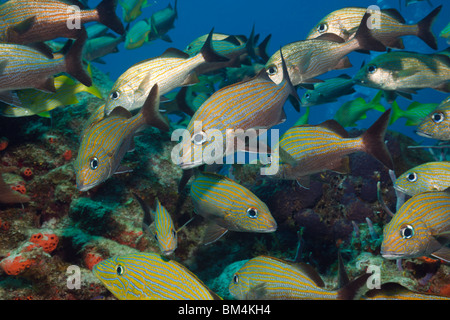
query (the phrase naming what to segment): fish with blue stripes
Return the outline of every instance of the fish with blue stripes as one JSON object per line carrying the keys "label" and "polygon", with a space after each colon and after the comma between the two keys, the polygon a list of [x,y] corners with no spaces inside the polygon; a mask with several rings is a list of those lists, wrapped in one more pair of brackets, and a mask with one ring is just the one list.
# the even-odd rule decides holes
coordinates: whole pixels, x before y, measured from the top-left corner
{"label": "fish with blue stripes", "polygon": [[93,268],[93,273],[114,296],[120,300],[222,300],[219,296],[210,290],[200,279],[184,266],[177,262],[155,253],[137,253],[135,254],[128,254],[110,258],[97,263]]}
{"label": "fish with blue stripes", "polygon": [[411,100],[412,94],[415,94],[418,89],[431,88],[443,92],[450,92],[450,57],[443,52],[428,54],[424,54],[415,52],[399,51],[393,51],[378,55],[360,69],[353,78],[356,84],[385,91],[386,100],[390,103],[394,101],[397,94],[401,95]]}
{"label": "fish with blue stripes", "polygon": [[[123,25],[115,12],[117,0],[104,0],[94,9],[83,10],[81,4],[77,7],[65,1],[53,0],[9,0],[0,6],[0,40],[4,42],[19,44],[28,44],[46,41],[61,37],[74,39],[78,38],[81,29],[84,23],[93,22],[99,22],[107,26],[119,34],[124,34],[125,32]],[[70,28],[70,23],[74,23],[73,28]],[[80,20],[75,21],[76,17]],[[79,22],[79,26],[75,24]]]}
{"label": "fish with blue stripes", "polygon": [[350,76],[344,74],[335,78],[331,78],[319,83],[314,84],[314,88],[306,91],[301,99],[301,103],[302,107],[306,107],[318,105],[327,103],[336,102],[338,98],[345,95],[349,95],[355,92],[353,85],[354,85],[353,80]]}
{"label": "fish with blue stripes", "polygon": [[339,9],[332,12],[319,21],[313,29],[308,34],[306,39],[311,39],[316,38],[325,33],[332,33],[342,37],[346,42],[353,37],[362,18],[368,10],[375,16],[369,22],[372,28],[371,32],[374,38],[381,42],[387,47],[400,49],[404,49],[404,45],[401,37],[409,35],[417,36],[433,49],[437,50],[437,41],[431,29],[434,21],[442,8],[440,5],[428,15],[416,24],[407,24],[405,20],[397,10],[393,9],[385,9],[377,10],[369,8],[357,7],[348,7]]}
{"label": "fish with blue stripes", "polygon": [[106,115],[112,112],[117,105],[131,111],[141,108],[150,90],[155,83],[158,83],[160,95],[163,95],[178,87],[189,85],[199,82],[197,76],[195,69],[206,62],[214,62],[225,61],[228,59],[217,54],[211,47],[211,40],[213,31],[211,31],[207,41],[199,54],[191,57],[184,52],[174,48],[169,48],[160,56],[142,61],[132,66],[119,77],[114,84],[107,99],[105,110]]}
{"label": "fish with blue stripes", "polygon": [[446,246],[450,240],[450,190],[446,189],[445,191],[425,192],[415,195],[405,202],[387,225],[385,225],[383,232],[383,241],[381,247],[381,255],[387,259],[401,259],[414,258],[424,256],[431,256],[445,261],[450,263],[450,249]]}
{"label": "fish with blue stripes", "polygon": [[[351,67],[352,66],[347,55],[352,52],[358,50],[385,51],[386,47],[380,42],[372,37],[367,25],[370,14],[368,12],[362,17],[360,25],[354,37],[346,42],[340,37],[331,33],[326,33],[315,39],[303,40],[291,43],[282,47],[282,49],[291,81],[294,86],[311,83],[322,82],[314,77],[316,77],[332,70],[337,70]],[[278,84],[282,81],[282,64],[279,50],[270,57],[266,64],[265,68],[271,80]]]}
{"label": "fish with blue stripes", "polygon": [[218,240],[228,231],[267,233],[276,231],[277,225],[266,204],[260,200],[257,196],[248,189],[227,177],[212,173],[205,172],[198,173],[194,181],[191,186],[190,193],[194,207],[195,213],[205,218],[208,223],[207,229],[204,235],[203,244],[209,244]]}
{"label": "fish with blue stripes", "polygon": [[361,276],[338,290],[331,290],[327,289],[324,282],[318,273],[312,266],[305,263],[290,263],[274,257],[266,256],[258,256],[247,261],[233,276],[230,282],[229,287],[230,294],[235,298],[239,300],[292,300],[297,299],[320,300],[348,300],[358,298],[357,290],[366,284],[367,275]]}
{"label": "fish with blue stripes", "polygon": [[60,55],[50,58],[40,51],[29,46],[5,43],[0,43],[0,55],[6,57],[7,64],[0,75],[0,100],[6,103],[10,103],[20,107],[21,105],[12,96],[11,90],[26,89],[32,88],[47,92],[55,92],[54,75],[64,72],[72,76],[84,85],[89,87],[93,84],[90,75],[83,69],[81,57],[83,48],[86,38],[86,31],[73,44],[65,56]]}
{"label": "fish with blue stripes", "polygon": [[434,162],[429,162],[415,167],[405,172],[397,178],[394,184],[394,188],[410,196],[413,196],[420,193],[428,191],[443,191],[450,187],[450,161],[436,161]]}
{"label": "fish with blue stripes", "polygon": [[[348,155],[355,152],[366,152],[390,169],[394,168],[393,161],[384,141],[385,133],[388,125],[390,114],[390,109],[382,114],[376,122],[361,135],[355,138],[350,138],[347,131],[338,123],[334,120],[328,120],[318,125],[303,125],[290,128],[282,137],[279,144],[279,149],[289,154],[296,161],[292,164],[286,163],[282,163],[278,172],[274,174],[273,178],[289,180],[297,180],[302,187],[307,187],[308,179],[309,175],[326,170],[330,170],[341,173],[348,173],[350,169]],[[275,154],[272,161],[277,161],[277,154]]]}
{"label": "fish with blue stripes", "polygon": [[418,126],[416,132],[419,135],[428,138],[439,140],[446,141],[450,140],[450,96],[442,102],[432,111],[426,116]]}
{"label": "fish with blue stripes", "polygon": [[77,157],[73,164],[76,176],[76,182],[78,190],[82,191],[86,191],[100,184],[110,177],[114,174],[132,171],[127,167],[119,165],[126,152],[134,149],[133,139],[135,134],[147,125],[153,126],[163,131],[168,131],[169,127],[166,121],[159,112],[159,100],[158,85],[154,85],[147,98],[141,110],[137,115],[133,116],[124,108],[118,107],[108,116],[90,124],[85,130],[79,148]]}
{"label": "fish with blue stripes", "polygon": [[[284,80],[278,85],[269,79],[263,68],[255,77],[221,88],[207,99],[194,114],[187,128],[191,138],[183,140],[174,150],[174,154],[178,154],[179,158],[175,159],[182,169],[190,169],[201,165],[205,163],[210,164],[238,151],[248,151],[257,153],[264,149],[268,151],[267,147],[256,150],[252,146],[252,142],[246,145],[244,139],[248,129],[255,129],[255,135],[261,134],[256,129],[268,129],[285,121],[286,117],[283,107],[288,97],[292,96],[293,106],[299,111],[298,101],[300,100],[295,89],[290,81],[283,59]],[[250,137],[253,142],[257,137]],[[212,147],[215,152],[208,152]],[[235,135],[231,138],[230,131]],[[217,141],[213,135],[218,135]],[[238,140],[234,144],[234,138]]]}
{"label": "fish with blue stripes", "polygon": [[143,229],[146,233],[153,236],[158,243],[158,245],[163,255],[169,255],[173,253],[177,247],[177,231],[175,228],[174,223],[169,213],[157,198],[155,201],[155,209],[153,210],[149,207],[145,201],[136,194],[132,193],[139,203],[144,212]]}

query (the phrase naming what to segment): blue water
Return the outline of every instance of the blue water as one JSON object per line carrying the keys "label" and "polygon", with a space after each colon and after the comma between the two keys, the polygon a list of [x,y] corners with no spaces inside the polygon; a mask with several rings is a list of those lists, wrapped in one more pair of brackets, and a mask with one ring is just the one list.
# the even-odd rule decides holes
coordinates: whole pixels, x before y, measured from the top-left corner
{"label": "blue water", "polygon": [[[380,8],[397,8],[408,23],[415,23],[420,20],[440,4],[445,4],[432,28],[438,40],[438,51],[445,50],[448,46],[445,39],[438,37],[441,30],[447,25],[450,12],[450,2],[432,0],[433,8],[425,0],[405,7],[403,0],[399,9],[399,0],[357,0],[335,1],[331,0],[309,1],[280,0],[276,1],[262,0],[232,0],[222,1],[200,0],[178,0],[178,18],[175,22],[175,28],[167,32],[173,41],[169,43],[159,39],[146,44],[138,49],[130,50],[125,49],[123,43],[119,47],[120,53],[107,55],[104,59],[105,65],[96,64],[99,68],[110,74],[111,80],[115,81],[125,70],[135,63],[162,54],[168,47],[174,47],[182,50],[193,40],[199,36],[207,33],[214,27],[215,31],[220,33],[249,35],[253,25],[261,40],[271,33],[272,37],[267,50],[269,56],[288,43],[304,39],[308,33],[326,14],[346,6],[366,7],[377,4]],[[340,98],[338,102],[321,105],[311,108],[310,124],[316,124],[333,117],[335,111],[346,101],[362,95],[368,101],[376,94],[377,90],[356,86],[357,94]],[[349,57],[353,67],[348,69],[329,72],[317,78],[326,79],[345,73],[352,76],[357,72],[363,61],[369,61],[371,56],[352,52]],[[430,89],[423,89],[413,99],[422,103],[437,103],[446,98],[446,94]],[[428,53],[435,52],[418,38],[413,36],[403,37],[406,50]],[[304,110],[299,113],[287,102],[285,106],[287,121],[277,127],[283,132],[293,125]],[[168,1],[147,1],[153,5],[144,9],[142,14],[132,24],[143,18],[149,18],[153,12],[165,8],[169,3],[174,4],[174,0]],[[413,132],[414,127],[404,126],[406,119],[400,119],[388,129],[404,133],[418,141],[425,141]],[[366,128],[371,125],[380,114],[376,111],[369,111],[367,119],[358,122],[359,127]],[[403,110],[412,102],[401,97],[396,100]],[[99,1],[90,0],[89,5],[93,8]],[[299,89],[298,94],[302,95],[305,89]],[[117,9],[121,16],[121,7]],[[385,107],[390,107],[384,100]]]}

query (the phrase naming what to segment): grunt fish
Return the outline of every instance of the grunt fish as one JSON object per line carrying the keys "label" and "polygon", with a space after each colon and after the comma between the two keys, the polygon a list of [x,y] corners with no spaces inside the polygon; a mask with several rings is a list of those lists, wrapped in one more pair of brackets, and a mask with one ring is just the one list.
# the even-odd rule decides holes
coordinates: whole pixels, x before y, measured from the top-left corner
{"label": "grunt fish", "polygon": [[54,39],[60,37],[75,39],[79,37],[80,27],[68,28],[69,23],[78,17],[81,25],[88,22],[97,21],[107,26],[119,34],[124,34],[125,31],[122,23],[115,13],[117,0],[103,0],[95,9],[75,11],[73,6],[65,1],[55,0],[9,0],[0,6],[0,20],[4,23],[0,29],[0,41],[18,44],[27,44],[40,42]]}
{"label": "grunt fish", "polygon": [[[303,177],[326,170],[330,170],[342,173],[348,173],[350,169],[348,155],[352,153],[362,151],[371,155],[383,164],[389,169],[393,169],[393,162],[390,154],[384,142],[384,137],[389,120],[390,113],[390,109],[381,115],[379,119],[368,129],[361,136],[354,138],[349,138],[347,131],[334,120],[329,120],[317,125],[303,125],[290,128],[282,137],[280,141],[279,147],[283,152],[287,152],[294,160],[293,164],[283,163],[280,167],[280,171],[276,173],[275,178],[290,180],[297,180],[302,185],[308,181],[300,182]],[[276,153],[274,158],[276,161]]]}
{"label": "grunt fish", "polygon": [[450,249],[443,244],[442,237],[448,240],[450,227],[450,190],[446,189],[445,191],[433,192],[426,192],[415,195],[405,202],[392,219],[384,228],[383,235],[383,241],[381,247],[381,255],[387,259],[404,259],[425,256],[432,256],[450,263]]}
{"label": "grunt fish", "polygon": [[105,114],[109,115],[115,107],[120,106],[130,111],[132,111],[140,108],[153,85],[157,83],[159,87],[160,93],[162,95],[178,87],[192,84],[198,82],[195,69],[205,62],[222,61],[227,59],[219,55],[211,48],[211,44],[212,30],[208,39],[200,53],[193,57],[189,57],[186,53],[174,48],[169,48],[160,56],[139,62],[131,67],[118,78],[115,83],[106,102]]}
{"label": "grunt fish", "polygon": [[308,90],[306,91],[301,99],[301,103],[302,107],[306,107],[323,104],[327,103],[336,102],[338,98],[342,96],[351,94],[355,92],[353,88],[353,79],[349,76],[344,74],[339,76],[335,78],[328,79],[323,82],[318,83],[314,84],[314,89]]}
{"label": "grunt fish", "polygon": [[120,166],[121,161],[126,152],[133,148],[133,139],[135,134],[146,125],[150,125],[165,131],[169,130],[168,124],[161,116],[159,112],[159,100],[158,85],[154,85],[147,98],[141,110],[136,116],[132,116],[127,110],[121,107],[116,107],[110,115],[91,124],[85,129],[74,166],[76,177],[77,188],[81,191],[86,191],[100,184],[114,174],[131,171],[129,168]]}
{"label": "grunt fish", "polygon": [[[406,21],[396,9],[383,9],[380,11],[369,10],[374,17],[369,21],[371,28],[371,33],[374,38],[381,42],[387,47],[400,49],[404,49],[404,45],[400,37],[410,35],[414,35],[420,38],[429,46],[433,49],[437,51],[437,41],[431,29],[433,23],[443,6],[440,6],[435,9],[417,24],[406,24]],[[346,7],[332,12],[319,21],[319,23],[307,34],[307,39],[314,39],[325,33],[330,33],[335,34],[347,41],[355,36],[355,34],[362,18],[369,9],[360,7]]]}
{"label": "grunt fish", "polygon": [[158,243],[158,245],[163,255],[169,255],[173,253],[177,246],[177,233],[172,219],[169,213],[161,204],[158,199],[156,199],[155,210],[150,209],[143,199],[134,193],[133,194],[134,196],[139,203],[144,212],[143,228],[145,232],[153,236]]}
{"label": "grunt fish", "polygon": [[220,238],[228,231],[267,233],[276,231],[277,225],[268,208],[261,200],[248,189],[228,178],[217,174],[209,173],[198,173],[191,187],[191,196],[194,207],[195,213],[205,218],[209,224],[204,236],[203,244],[209,244],[216,241]]}
{"label": "grunt fish", "polygon": [[[411,100],[411,94],[415,94],[417,89],[430,88],[444,92],[450,92],[450,57],[444,53],[422,54],[413,52],[399,51],[392,51],[378,56],[373,59],[367,64],[360,69],[354,77],[355,83],[361,85],[400,94]],[[393,98],[387,97],[388,102],[392,102]]]}
{"label": "grunt fish", "polygon": [[438,162],[429,162],[415,167],[407,171],[397,178],[394,184],[394,188],[410,196],[413,196],[420,193],[428,191],[443,191],[450,187],[450,162],[446,161],[440,161]]}
{"label": "grunt fish", "polygon": [[155,253],[137,253],[123,255],[107,259],[100,262],[95,265],[92,270],[94,274],[115,297],[120,300],[220,300],[221,298],[206,287],[201,280],[185,267],[177,262]]}
{"label": "grunt fish", "polygon": [[[331,70],[347,68],[352,66],[347,56],[351,52],[357,50],[362,50],[385,51],[386,47],[380,42],[372,37],[366,23],[371,15],[367,12],[360,21],[360,26],[354,37],[346,42],[340,37],[334,34],[324,34],[318,38],[293,42],[282,47],[282,49],[291,81],[294,86],[304,83],[308,83],[321,82],[314,78]],[[271,80],[278,84],[282,79],[282,70],[280,52],[278,51],[266,62],[266,70]]]}
{"label": "grunt fish", "polygon": [[[184,169],[190,169],[206,163],[210,164],[237,151],[246,151],[257,152],[261,150],[254,150],[251,146],[245,145],[245,137],[239,134],[237,130],[260,129],[268,129],[286,120],[283,107],[288,97],[293,95],[295,102],[299,100],[296,90],[291,83],[283,59],[284,80],[278,85],[269,79],[264,69],[256,76],[251,79],[227,86],[217,91],[206,100],[194,114],[187,128],[192,139],[184,139],[179,145],[181,154],[177,163]],[[234,137],[230,140],[229,130],[233,131],[239,143],[234,144]],[[220,135],[223,141],[216,140],[212,135]],[[211,148],[217,149],[221,152],[208,152]],[[294,107],[299,111],[299,106],[294,103]]]}
{"label": "grunt fish", "polygon": [[1,55],[6,57],[7,64],[0,76],[0,99],[6,103],[15,103],[16,100],[12,98],[9,91],[13,90],[33,88],[47,92],[55,92],[54,80],[53,75],[63,72],[65,72],[74,77],[84,85],[88,87],[92,85],[92,81],[90,76],[84,69],[82,65],[81,56],[84,43],[86,39],[86,31],[73,44],[65,56],[59,55],[52,59],[49,58],[40,51],[28,46],[14,44],[0,43],[0,51]]}
{"label": "grunt fish", "polygon": [[239,300],[270,300],[288,300],[297,299],[320,300],[328,300],[343,299],[348,300],[357,298],[357,290],[366,284],[367,275],[364,275],[336,291],[326,289],[325,284],[320,276],[312,266],[304,263],[289,263],[277,258],[266,256],[259,256],[249,260],[234,274],[229,286],[229,290],[233,297]]}
{"label": "grunt fish", "polygon": [[144,19],[135,23],[127,32],[125,42],[125,48],[129,50],[134,49],[141,47],[144,43],[148,42],[148,36],[151,29],[150,23],[145,19]]}
{"label": "grunt fish", "polygon": [[450,97],[440,103],[436,109],[429,113],[418,126],[416,132],[418,135],[429,138],[446,141],[450,139]]}
{"label": "grunt fish", "polygon": [[84,47],[83,52],[83,58],[88,61],[104,63],[104,62],[101,58],[111,53],[115,53],[119,52],[118,45],[124,41],[124,36],[117,37],[110,35],[103,35],[105,36],[100,36],[92,39],[88,39]]}

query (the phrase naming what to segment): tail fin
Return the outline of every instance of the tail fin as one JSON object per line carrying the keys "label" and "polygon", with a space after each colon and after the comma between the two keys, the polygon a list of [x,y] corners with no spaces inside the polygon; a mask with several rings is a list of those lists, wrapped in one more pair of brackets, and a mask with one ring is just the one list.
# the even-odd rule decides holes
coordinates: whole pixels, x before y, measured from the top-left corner
{"label": "tail fin", "polygon": [[368,20],[371,16],[370,12],[366,12],[362,19],[354,38],[358,40],[359,46],[358,50],[380,51],[378,52],[386,51],[386,46],[382,43],[373,37],[368,27]]}
{"label": "tail fin", "polygon": [[217,53],[212,47],[212,38],[214,31],[214,27],[210,32],[200,52],[204,58],[206,62],[222,62],[229,61],[229,59]]}
{"label": "tail fin", "polygon": [[82,61],[83,47],[86,41],[87,37],[87,33],[84,28],[80,30],[80,35],[71,47],[67,53],[65,57],[66,72],[82,83],[84,85],[88,87],[92,86],[92,80],[88,73],[83,69]]}
{"label": "tail fin", "polygon": [[404,116],[404,111],[401,109],[396,101],[394,101],[391,106],[392,106],[392,115],[390,119],[389,125],[391,125]]}
{"label": "tail fin", "polygon": [[267,46],[271,38],[271,34],[270,34],[258,45],[257,50],[257,54],[264,64],[269,60],[269,56],[267,54]]}
{"label": "tail fin", "polygon": [[370,273],[367,273],[363,275],[350,282],[338,291],[338,294],[337,299],[340,300],[355,300],[360,298],[362,294],[363,288],[364,290],[368,279],[371,275]]}
{"label": "tail fin", "polygon": [[161,114],[159,110],[159,103],[160,101],[158,84],[155,84],[152,88],[141,110],[144,119],[146,123],[151,126],[155,127],[163,131],[169,131],[170,127],[166,120]]}
{"label": "tail fin", "polygon": [[386,110],[376,122],[362,135],[362,139],[365,152],[371,155],[390,169],[394,170],[393,160],[385,144],[384,139],[385,134],[388,126],[390,117],[391,109]]}
{"label": "tail fin", "polygon": [[121,35],[125,35],[125,29],[120,19],[116,14],[117,0],[103,0],[96,8],[99,18],[99,22],[103,24],[111,29],[117,33]]}
{"label": "tail fin", "polygon": [[442,9],[442,5],[441,5],[435,9],[417,24],[418,28],[417,36],[421,39],[430,47],[435,50],[437,50],[438,46],[437,45],[437,41],[431,29],[433,23],[436,17]]}

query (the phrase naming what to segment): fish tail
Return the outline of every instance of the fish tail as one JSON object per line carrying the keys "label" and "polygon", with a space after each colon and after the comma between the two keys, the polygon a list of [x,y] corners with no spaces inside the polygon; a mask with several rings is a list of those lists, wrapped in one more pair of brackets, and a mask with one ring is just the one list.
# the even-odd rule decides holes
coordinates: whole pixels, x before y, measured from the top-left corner
{"label": "fish tail", "polygon": [[212,44],[212,38],[214,30],[214,27],[210,32],[200,52],[206,62],[222,62],[229,61],[229,59],[219,54],[213,49]]}
{"label": "fish tail", "polygon": [[379,51],[379,52],[386,51],[386,46],[373,37],[369,29],[368,22],[371,15],[369,12],[366,12],[362,19],[354,38],[358,40],[359,46],[358,50]]}
{"label": "fish tail", "polygon": [[157,83],[152,88],[141,110],[142,115],[146,124],[157,128],[163,131],[169,131],[169,125],[166,120],[161,114],[159,110],[159,88]]}
{"label": "fish tail", "polygon": [[403,117],[405,112],[401,109],[396,101],[394,101],[391,106],[392,106],[392,115],[390,119],[389,125],[393,124],[394,123],[399,119]]}
{"label": "fish tail", "polygon": [[440,6],[436,8],[429,14],[424,18],[417,24],[418,28],[417,36],[421,39],[430,47],[435,50],[437,50],[437,41],[431,29],[434,21],[437,16],[441,10],[442,9],[442,5],[440,5]]}
{"label": "fish tail", "polygon": [[257,41],[254,32],[255,26],[253,25],[250,36],[249,37],[247,41],[245,46],[246,48],[246,50],[249,56],[256,60],[258,60],[258,57],[256,56],[255,47],[255,42]]}
{"label": "fish tail", "polygon": [[355,300],[359,299],[362,295],[363,294],[362,290],[363,288],[365,289],[368,278],[372,275],[369,273],[367,273],[363,275],[350,282],[343,287],[338,291],[337,299],[340,300]]}
{"label": "fish tail", "polygon": [[96,8],[99,18],[99,22],[108,27],[117,33],[121,35],[125,35],[125,30],[123,25],[116,13],[117,0],[103,0]]}
{"label": "fish tail", "polygon": [[269,57],[267,53],[267,46],[271,38],[271,34],[270,34],[258,45],[257,50],[258,48],[257,53],[258,55],[262,60],[265,64],[269,59]]}
{"label": "fish tail", "polygon": [[89,74],[83,69],[82,61],[83,47],[87,39],[87,34],[85,29],[82,29],[78,38],[73,44],[70,48],[65,56],[66,72],[82,83],[84,85],[88,87],[92,86],[92,80]]}
{"label": "fish tail", "polygon": [[391,109],[386,110],[374,124],[362,135],[363,151],[373,156],[387,167],[392,170],[394,169],[393,161],[384,141],[386,130],[388,126],[390,117]]}

